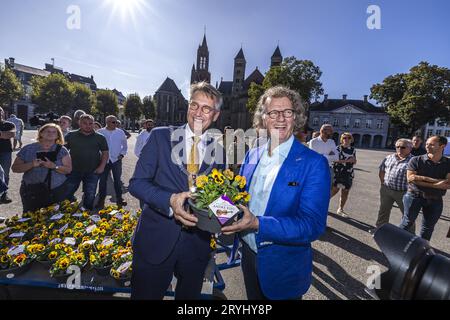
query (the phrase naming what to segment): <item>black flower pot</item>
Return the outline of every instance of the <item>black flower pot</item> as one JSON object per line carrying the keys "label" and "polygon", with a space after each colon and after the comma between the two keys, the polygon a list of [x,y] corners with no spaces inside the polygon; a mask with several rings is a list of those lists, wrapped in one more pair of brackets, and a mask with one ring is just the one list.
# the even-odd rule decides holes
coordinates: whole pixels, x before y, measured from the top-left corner
{"label": "black flower pot", "polygon": [[111,265],[102,267],[93,267],[97,274],[101,276],[106,276],[110,275],[110,269],[111,271],[112,263]]}
{"label": "black flower pot", "polygon": [[216,215],[208,210],[202,209],[197,208],[193,200],[188,198],[188,203],[191,209],[191,210],[198,219],[197,226],[200,230],[206,231],[215,234],[221,232],[221,228],[225,226],[231,225],[233,222],[237,220],[242,210],[237,213],[225,223],[223,224],[220,223]]}
{"label": "black flower pot", "polygon": [[121,287],[131,287],[131,277],[125,277],[121,278],[118,278],[120,279],[114,278],[117,284]]}
{"label": "black flower pot", "polygon": [[8,269],[0,269],[0,277],[3,278],[13,278],[18,276],[24,273],[30,269],[32,263],[31,262],[33,261],[30,261],[28,262],[22,266]]}

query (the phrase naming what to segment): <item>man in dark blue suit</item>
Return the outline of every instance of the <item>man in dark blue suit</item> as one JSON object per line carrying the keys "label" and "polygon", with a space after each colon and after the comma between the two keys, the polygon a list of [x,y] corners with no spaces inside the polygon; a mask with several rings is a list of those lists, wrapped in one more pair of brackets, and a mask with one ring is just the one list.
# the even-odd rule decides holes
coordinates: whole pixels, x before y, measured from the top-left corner
{"label": "man in dark blue suit", "polygon": [[186,201],[191,195],[190,188],[193,184],[196,175],[209,174],[213,168],[223,169],[224,158],[216,153],[217,139],[208,134],[207,129],[218,118],[222,101],[221,94],[212,86],[204,81],[192,85],[190,89],[190,98],[186,125],[177,128],[161,127],[153,129],[137,163],[135,171],[129,185],[129,190],[132,195],[145,203],[143,211],[133,237],[133,252],[132,299],[162,299],[174,275],[177,279],[175,299],[199,299],[203,282],[204,272],[210,257],[210,234],[195,228],[197,218],[187,210]]}

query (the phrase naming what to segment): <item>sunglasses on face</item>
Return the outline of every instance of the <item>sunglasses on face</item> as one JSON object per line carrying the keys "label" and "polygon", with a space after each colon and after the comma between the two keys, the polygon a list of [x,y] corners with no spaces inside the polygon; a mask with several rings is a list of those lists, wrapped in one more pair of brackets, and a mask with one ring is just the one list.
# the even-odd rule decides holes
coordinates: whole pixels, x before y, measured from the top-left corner
{"label": "sunglasses on face", "polygon": [[343,140],[351,140],[351,138],[349,137],[344,137]]}
{"label": "sunglasses on face", "polygon": [[396,146],[396,149],[406,149],[406,147],[404,146]]}

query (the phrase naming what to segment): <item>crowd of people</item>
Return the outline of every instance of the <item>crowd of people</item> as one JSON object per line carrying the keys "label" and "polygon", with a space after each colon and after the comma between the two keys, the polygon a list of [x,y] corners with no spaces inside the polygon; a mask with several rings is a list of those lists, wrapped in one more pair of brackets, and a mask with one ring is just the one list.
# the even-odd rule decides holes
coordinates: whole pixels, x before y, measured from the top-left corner
{"label": "crowd of people", "polygon": [[[344,208],[352,188],[357,157],[352,134],[348,132],[341,134],[337,146],[333,138],[333,127],[325,123],[307,144],[297,137],[306,123],[305,104],[297,93],[283,86],[271,87],[261,96],[254,114],[254,128],[268,135],[268,143],[250,148],[246,139],[225,142],[225,135],[219,144],[227,162],[223,163],[215,158],[207,159],[206,151],[211,142],[207,132],[220,115],[222,95],[206,81],[191,85],[186,125],[179,127],[185,152],[182,165],[172,160],[172,127],[156,127],[153,119],[144,120],[133,151],[138,158],[134,173],[129,182],[129,193],[138,199],[143,211],[133,237],[133,254],[132,299],[162,299],[174,274],[177,278],[176,299],[199,299],[203,280],[203,274],[210,257],[210,234],[195,227],[198,220],[185,206],[187,199],[191,198],[196,176],[210,173],[213,168],[222,169],[229,168],[247,179],[246,189],[252,196],[247,207],[241,206],[242,219],[221,229],[223,234],[236,236],[242,244],[242,271],[248,299],[301,299],[311,285],[312,263],[311,244],[325,231],[329,200],[340,192],[338,215],[350,217]],[[11,202],[7,194],[10,170],[23,174],[20,189],[24,212],[66,199],[74,201],[76,192],[82,183],[82,204],[87,211],[104,208],[108,181],[111,172],[117,206],[122,207],[128,204],[123,198],[122,161],[127,154],[129,133],[120,127],[120,121],[113,115],[106,116],[104,127],[90,115],[78,109],[72,117],[62,115],[57,124],[49,123],[39,128],[35,143],[23,146],[21,140],[23,125],[16,116],[7,122],[0,107],[0,203]],[[428,137],[424,148],[419,136],[395,141],[396,152],[384,158],[379,168],[380,202],[376,228],[389,222],[391,210],[395,201],[403,214],[399,228],[415,232],[415,221],[420,211],[424,214],[419,236],[429,240],[443,209],[442,198],[450,187],[450,161],[442,154],[448,139],[440,136]],[[243,145],[244,157],[228,156],[228,149],[237,150]],[[13,147],[11,139],[18,142],[20,149],[11,167]]]}

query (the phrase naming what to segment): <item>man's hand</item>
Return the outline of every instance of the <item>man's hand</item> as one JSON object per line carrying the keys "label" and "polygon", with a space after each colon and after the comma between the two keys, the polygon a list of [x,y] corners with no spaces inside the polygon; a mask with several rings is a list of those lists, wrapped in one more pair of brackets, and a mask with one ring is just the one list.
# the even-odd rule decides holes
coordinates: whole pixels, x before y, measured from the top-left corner
{"label": "man's hand", "polygon": [[259,228],[259,220],[250,212],[248,208],[242,205],[237,206],[244,212],[243,216],[239,221],[235,222],[230,226],[223,227],[221,230],[223,234],[228,235],[246,230],[250,230],[257,231]]}
{"label": "man's hand", "polygon": [[118,156],[118,160],[122,160],[124,157],[125,156],[121,154]]}
{"label": "man's hand", "polygon": [[191,196],[191,192],[181,192],[183,193],[173,194],[170,198],[170,206],[172,209],[174,214],[174,218],[179,221],[184,225],[190,227],[194,227],[198,221],[197,217],[196,217],[185,210],[184,207],[185,201]]}
{"label": "man's hand", "polygon": [[99,168],[98,166],[94,172],[95,174],[99,175],[103,173],[105,168],[104,166],[99,166]]}
{"label": "man's hand", "polygon": [[450,189],[450,182],[448,180],[444,180],[434,184],[435,187],[439,189],[443,189],[445,190]]}

